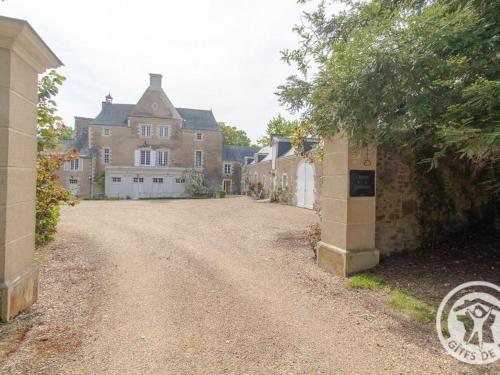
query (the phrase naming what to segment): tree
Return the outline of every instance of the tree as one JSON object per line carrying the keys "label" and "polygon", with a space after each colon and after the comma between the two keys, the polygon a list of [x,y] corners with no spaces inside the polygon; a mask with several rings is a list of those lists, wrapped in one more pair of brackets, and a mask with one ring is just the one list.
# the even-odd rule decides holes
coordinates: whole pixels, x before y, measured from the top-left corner
{"label": "tree", "polygon": [[219,125],[221,129],[223,136],[223,145],[246,146],[251,146],[251,141],[247,134],[244,130],[239,129],[234,126],[227,125],[222,121]]}
{"label": "tree", "polygon": [[270,144],[271,136],[276,135],[287,137],[293,136],[294,132],[298,125],[298,121],[293,121],[287,120],[279,114],[267,122],[266,129],[266,134],[257,140],[257,143],[262,146],[267,146]]}
{"label": "tree", "polygon": [[336,14],[329,12],[330,1],[321,1],[315,10],[305,13],[305,24],[294,27],[302,42],[297,50],[283,51],[283,60],[297,66],[300,73],[290,77],[278,89],[279,100],[292,111],[301,113],[304,121],[315,126],[317,134],[328,136],[341,132],[348,135],[352,142],[361,145],[373,144],[409,147],[415,150],[419,162],[426,163],[431,168],[436,168],[444,161],[452,163],[464,173],[474,177],[475,187],[488,189],[498,195],[500,191],[500,92],[498,53],[500,29],[498,2],[475,0],[397,1],[373,0],[369,1],[345,1],[346,10]]}
{"label": "tree", "polygon": [[62,136],[67,129],[62,122],[60,117],[56,115],[57,105],[53,98],[58,92],[58,87],[66,79],[55,71],[51,71],[40,79],[38,86],[39,101],[37,108],[38,121],[37,128],[38,153],[37,160],[36,203],[36,216],[35,239],[37,245],[43,245],[53,240],[55,234],[60,211],[59,206],[62,202],[72,205],[76,203],[69,191],[61,185],[55,173],[62,165],[66,161],[76,157],[76,150],[69,150],[68,155],[63,155],[55,150]]}
{"label": "tree", "polygon": [[76,133],[74,128],[70,127],[65,127],[65,129],[63,133],[61,135],[61,140],[71,140],[75,139]]}

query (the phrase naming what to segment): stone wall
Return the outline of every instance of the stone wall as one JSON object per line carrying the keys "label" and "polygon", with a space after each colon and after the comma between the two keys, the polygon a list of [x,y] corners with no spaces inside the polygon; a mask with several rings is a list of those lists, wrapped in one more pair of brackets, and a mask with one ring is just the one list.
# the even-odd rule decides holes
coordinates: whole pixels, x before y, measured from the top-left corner
{"label": "stone wall", "polygon": [[420,226],[417,216],[419,197],[415,182],[415,173],[412,167],[414,161],[411,153],[392,152],[380,147],[378,153],[376,187],[376,247],[382,255],[404,250],[412,250],[418,247],[421,241]]}

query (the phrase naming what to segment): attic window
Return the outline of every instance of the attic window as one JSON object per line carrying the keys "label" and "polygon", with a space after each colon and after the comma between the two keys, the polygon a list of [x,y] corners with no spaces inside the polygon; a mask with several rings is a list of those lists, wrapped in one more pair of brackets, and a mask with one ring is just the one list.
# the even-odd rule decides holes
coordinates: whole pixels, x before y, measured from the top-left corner
{"label": "attic window", "polygon": [[111,136],[111,129],[109,128],[103,128],[102,133],[103,136]]}
{"label": "attic window", "polygon": [[203,140],[203,133],[199,132],[197,134],[196,132],[195,138],[198,142],[199,141]]}

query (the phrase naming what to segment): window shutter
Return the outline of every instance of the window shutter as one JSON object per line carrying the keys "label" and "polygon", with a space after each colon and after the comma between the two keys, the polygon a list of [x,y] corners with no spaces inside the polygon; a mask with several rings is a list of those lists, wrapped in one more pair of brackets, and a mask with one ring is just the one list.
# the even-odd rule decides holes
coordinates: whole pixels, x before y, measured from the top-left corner
{"label": "window shutter", "polygon": [[140,150],[134,150],[134,166],[140,166]]}
{"label": "window shutter", "polygon": [[154,166],[156,165],[156,152],[153,150],[151,150],[150,155],[151,159],[150,160],[151,164],[149,165]]}

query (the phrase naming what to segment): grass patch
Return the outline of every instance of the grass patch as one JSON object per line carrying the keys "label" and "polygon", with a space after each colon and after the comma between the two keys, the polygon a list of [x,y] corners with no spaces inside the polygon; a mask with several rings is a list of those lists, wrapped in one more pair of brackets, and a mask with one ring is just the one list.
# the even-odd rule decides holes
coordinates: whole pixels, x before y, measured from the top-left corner
{"label": "grass patch", "polygon": [[429,322],[433,321],[434,317],[433,311],[432,307],[428,304],[422,301],[403,292],[399,291],[392,291],[390,295],[390,299],[389,303],[391,307],[404,313],[419,321],[424,322]]}
{"label": "grass patch", "polygon": [[382,289],[389,294],[389,305],[393,308],[419,321],[428,323],[434,320],[434,310],[432,306],[404,292],[397,290],[393,290],[389,284],[380,276],[364,273],[349,278],[347,282],[347,286],[352,289],[378,290]]}
{"label": "grass patch", "polygon": [[362,289],[375,290],[383,288],[387,285],[386,281],[381,277],[369,274],[359,274],[348,279],[347,285],[348,287],[354,289]]}

